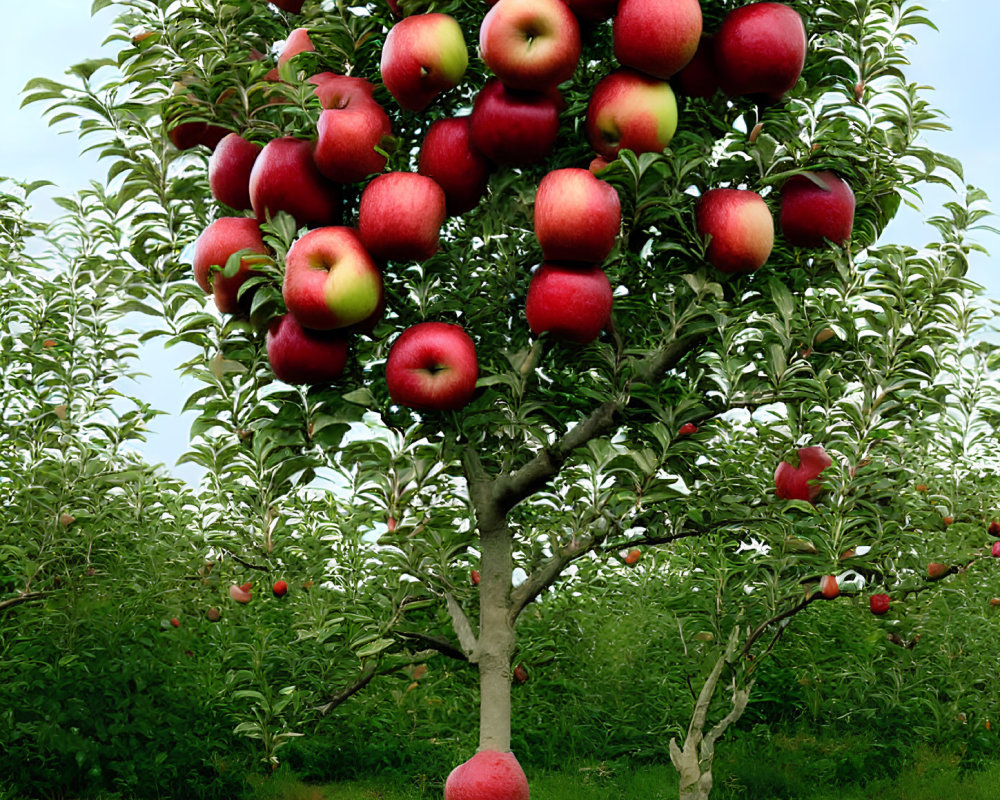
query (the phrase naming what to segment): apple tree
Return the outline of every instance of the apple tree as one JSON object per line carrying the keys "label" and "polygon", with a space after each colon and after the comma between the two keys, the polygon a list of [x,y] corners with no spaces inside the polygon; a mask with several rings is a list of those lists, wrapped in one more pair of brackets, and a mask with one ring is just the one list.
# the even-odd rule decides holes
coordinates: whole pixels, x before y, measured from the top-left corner
{"label": "apple tree", "polygon": [[[878,240],[904,198],[918,200],[922,183],[962,183],[961,165],[924,147],[919,135],[943,123],[905,74],[905,48],[926,18],[909,0],[829,0],[787,3],[686,2],[670,24],[658,22],[656,4],[538,3],[532,23],[556,34],[516,33],[521,0],[502,0],[488,13],[479,3],[371,3],[121,0],[112,56],[77,66],[71,86],[39,78],[26,88],[58,120],[77,119],[82,138],[110,162],[108,198],[128,235],[104,243],[129,270],[121,279],[131,306],[157,320],[145,335],[197,348],[184,368],[206,383],[187,402],[196,415],[189,459],[209,468],[215,488],[244,508],[250,553],[273,565],[276,523],[295,546],[306,537],[296,503],[321,487],[352,493],[323,524],[378,542],[352,566],[378,574],[389,626],[377,623],[357,652],[372,660],[425,645],[474,663],[480,675],[479,755],[507,760],[511,738],[510,687],[517,617],[573,567],[609,547],[675,543],[696,570],[727,552],[767,601],[753,611],[770,631],[796,603],[801,581],[832,572],[862,524],[876,524],[874,558],[903,545],[906,514],[888,488],[904,467],[892,431],[914,422],[935,397],[936,351],[953,347],[972,285],[964,278],[977,195],[931,256]],[[772,498],[772,471],[784,458],[809,445],[828,446],[832,505],[811,506],[808,494],[787,510]],[[423,632],[401,611],[434,600],[439,613]],[[547,58],[534,64],[510,42],[545,38]],[[718,621],[720,642],[743,625],[736,599],[735,618]],[[743,655],[763,642],[750,624]],[[804,542],[805,562],[788,551],[792,539]],[[454,778],[457,787],[477,770],[469,765]],[[528,789],[518,776],[511,797]],[[732,666],[734,647],[717,662]]]}

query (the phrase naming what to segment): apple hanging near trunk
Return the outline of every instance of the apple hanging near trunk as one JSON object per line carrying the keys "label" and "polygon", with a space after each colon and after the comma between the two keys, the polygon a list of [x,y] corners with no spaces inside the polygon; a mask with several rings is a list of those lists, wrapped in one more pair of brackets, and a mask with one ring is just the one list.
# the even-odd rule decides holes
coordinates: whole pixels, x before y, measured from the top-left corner
{"label": "apple hanging near trunk", "polygon": [[475,754],[472,758],[455,768],[448,776],[444,790],[444,800],[529,800],[529,788],[527,779],[515,756],[510,752],[500,752],[493,750],[484,750]]}
{"label": "apple hanging near trunk", "polygon": [[386,363],[386,377],[389,393],[393,403],[413,409],[431,411],[457,410],[465,406],[472,399],[478,374],[478,365],[474,342],[459,325],[431,321],[417,324],[405,330],[391,347]]}

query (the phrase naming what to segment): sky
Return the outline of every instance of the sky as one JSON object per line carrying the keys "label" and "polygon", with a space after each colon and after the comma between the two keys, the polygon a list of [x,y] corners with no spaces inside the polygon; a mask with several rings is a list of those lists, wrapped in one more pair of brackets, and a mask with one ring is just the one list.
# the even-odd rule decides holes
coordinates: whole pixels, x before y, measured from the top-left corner
{"label": "sky", "polygon": [[[115,15],[113,7],[90,17],[91,0],[33,0],[29,3],[1,0],[0,25],[17,34],[5,37],[0,91],[0,176],[29,180],[50,179],[58,188],[34,194],[36,219],[50,219],[59,212],[50,199],[53,193],[69,194],[94,180],[102,181],[108,165],[100,165],[92,155],[80,155],[81,146],[74,134],[60,134],[40,118],[40,105],[20,109],[21,91],[28,80],[39,76],[61,80],[68,65],[99,56]],[[991,197],[1000,200],[1000,151],[993,136],[1000,127],[1000,105],[993,96],[1000,73],[1000,52],[995,35],[1000,26],[1000,4],[987,0],[926,0],[923,5],[939,30],[917,28],[918,43],[910,49],[909,79],[933,88],[927,97],[933,106],[944,111],[952,130],[927,136],[927,145],[959,159],[964,165],[966,182],[984,188]],[[174,474],[196,484],[202,471],[190,465],[174,466],[185,449],[192,418],[178,414],[185,398],[198,386],[193,380],[182,381],[173,369],[186,355],[152,343],[142,351],[138,369],[151,375],[129,389],[168,414],[155,419],[147,443],[139,448],[151,463],[162,463]],[[922,222],[937,213],[949,194],[930,187],[924,194],[924,206],[917,211],[905,207],[883,234],[883,240],[921,246],[934,239],[934,232]],[[986,287],[988,297],[1000,300],[1000,275],[992,257],[974,254],[969,278]],[[1000,249],[997,237],[983,236],[979,241],[990,250]]]}

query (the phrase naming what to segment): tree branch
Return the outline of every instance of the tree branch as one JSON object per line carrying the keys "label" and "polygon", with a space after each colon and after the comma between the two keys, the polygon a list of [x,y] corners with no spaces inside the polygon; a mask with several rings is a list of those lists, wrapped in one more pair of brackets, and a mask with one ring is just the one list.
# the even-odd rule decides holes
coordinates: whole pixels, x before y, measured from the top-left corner
{"label": "tree branch", "polygon": [[395,631],[395,634],[405,639],[416,641],[424,645],[428,648],[440,654],[456,660],[467,662],[469,661],[467,654],[443,637],[439,637],[415,631]]}
{"label": "tree branch", "polygon": [[0,601],[0,611],[38,598],[43,596],[48,592],[44,591],[25,591],[17,596]]}
{"label": "tree branch", "polygon": [[741,657],[745,657],[749,656],[751,648],[756,641],[770,626],[794,615],[822,596],[819,592],[813,592],[808,594],[801,600],[793,606],[788,609],[761,623],[754,629],[748,637],[741,651]]}
{"label": "tree branch", "polygon": [[478,640],[472,629],[471,623],[461,607],[449,591],[445,596],[448,612],[452,621],[452,625],[466,659],[471,663],[478,663]]}

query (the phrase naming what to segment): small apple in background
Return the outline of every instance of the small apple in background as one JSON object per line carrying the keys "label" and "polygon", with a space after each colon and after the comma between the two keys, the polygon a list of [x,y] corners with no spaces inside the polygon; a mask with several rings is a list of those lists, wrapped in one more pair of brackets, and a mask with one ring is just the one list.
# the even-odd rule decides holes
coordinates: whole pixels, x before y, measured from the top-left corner
{"label": "small apple in background", "polygon": [[325,178],[318,170],[313,159],[313,143],[292,137],[280,137],[267,143],[257,158],[250,176],[249,189],[252,207],[258,221],[262,221],[280,211],[288,212],[295,220],[297,225],[311,227],[336,224],[341,218],[341,195],[339,186]]}
{"label": "small apple in background", "polygon": [[1000,522],[994,520],[989,523],[988,529],[988,533],[996,537],[1000,537]]}
{"label": "small apple in background", "polygon": [[581,44],[579,27],[576,17],[562,0],[499,0],[485,15],[480,28],[479,45],[481,56],[487,67],[509,88],[543,91],[571,78],[581,55]]}
{"label": "small apple in background", "polygon": [[826,468],[832,465],[832,460],[821,445],[798,449],[799,467],[793,467],[789,462],[783,461],[779,464],[775,472],[775,484],[777,496],[782,499],[796,499],[814,503],[822,488],[818,478]]}
{"label": "small apple in background", "polygon": [[589,171],[596,176],[599,176],[611,163],[604,156],[596,155],[590,162],[588,166]]}
{"label": "small apple in background", "polygon": [[314,161],[321,174],[330,180],[345,184],[360,181],[370,174],[381,172],[386,166],[386,157],[375,149],[384,149],[391,141],[392,128],[388,114],[373,100],[354,102],[343,108],[324,109],[320,114],[317,123],[317,140],[313,154]]}
{"label": "small apple in background", "polygon": [[221,611],[216,607],[211,607],[207,610],[206,615],[209,621],[216,622],[221,619]]}
{"label": "small apple in background", "polygon": [[168,137],[173,145],[179,150],[188,150],[200,145],[207,147],[211,150],[231,131],[220,126],[203,122],[194,121],[176,124],[168,128]]}
{"label": "small apple in background", "polygon": [[470,122],[470,133],[473,146],[492,162],[510,166],[526,166],[540,162],[551,154],[558,134],[560,96],[548,93],[508,89],[497,79],[490,79],[476,96]]}
{"label": "small apple in background", "polygon": [[589,142],[595,151],[609,160],[614,160],[620,150],[628,149],[638,154],[646,152],[662,152],[672,139],[677,127],[677,111],[676,98],[669,84],[628,69],[622,69],[610,74],[597,83],[593,91],[586,115],[586,129]]}
{"label": "small apple in background", "polygon": [[821,578],[819,586],[821,595],[826,599],[834,599],[840,595],[840,591],[836,577],[832,575],[826,575]]}
{"label": "small apple in background", "polygon": [[768,102],[775,102],[796,84],[804,65],[806,50],[806,33],[801,16],[791,7],[781,3],[761,2],[735,8],[726,15],[715,37],[714,59],[722,90],[729,96],[756,95]]}
{"label": "small apple in background", "polygon": [[314,95],[319,99],[322,109],[346,109],[358,103],[363,103],[367,101],[375,102],[374,97],[375,86],[369,81],[360,77],[342,75],[331,72],[321,72],[308,78],[308,82],[315,85]]}
{"label": "small apple in background", "polygon": [[322,385],[334,382],[343,374],[348,359],[348,337],[343,331],[316,331],[303,329],[292,314],[286,314],[271,323],[266,338],[266,350],[271,369],[278,379],[293,385]]}
{"label": "small apple in background", "polygon": [[709,263],[718,270],[727,273],[748,273],[757,270],[767,261],[773,247],[774,237],[774,225],[770,210],[765,202],[756,192],[730,188],[709,189],[697,199],[695,216],[698,233],[704,237],[709,237],[706,253]]}
{"label": "small apple in background", "polygon": [[600,267],[589,265],[565,265],[545,262],[534,272],[529,285],[525,310],[528,323],[535,336],[546,332],[557,339],[580,344],[587,344],[597,338],[610,322],[613,299],[613,293],[608,278]]}
{"label": "small apple in background", "polygon": [[387,520],[387,532],[392,533],[396,531],[398,524],[396,519],[391,515]]}
{"label": "small apple in background", "polygon": [[270,3],[280,9],[295,14],[300,13],[304,2],[304,0],[269,0]]}
{"label": "small apple in background", "polygon": [[231,585],[228,590],[231,598],[235,601],[244,604],[250,602],[252,596],[247,583],[242,586]]}
{"label": "small apple in background", "polygon": [[406,17],[398,22],[389,30],[382,48],[380,68],[383,84],[402,107],[411,111],[421,111],[440,93],[459,84],[468,65],[468,54],[461,28],[454,18],[446,14],[433,12]]}
{"label": "small apple in background", "polygon": [[480,572],[476,570],[472,570],[470,574],[470,578],[471,582],[474,586],[478,586],[480,584],[481,578]]}
{"label": "small apple in background", "polygon": [[992,556],[996,557],[1000,557],[1000,542],[994,542],[991,549]]}
{"label": "small apple in background", "polygon": [[991,598],[990,603],[990,605],[996,607],[1000,607],[1000,598]]}
{"label": "small apple in background", "polygon": [[334,226],[318,228],[307,233],[293,243],[286,256],[283,295],[288,310],[303,327],[318,330],[328,330],[348,327],[366,320],[378,309],[382,299],[382,274],[364,246],[358,233],[352,228]]}
{"label": "small apple in background", "polygon": [[393,403],[413,409],[432,411],[461,409],[472,399],[478,374],[478,364],[473,341],[460,326],[441,322],[423,322],[406,329],[397,339],[390,349],[385,367],[388,390]]}
{"label": "small apple in background", "polygon": [[622,65],[663,80],[669,79],[691,61],[701,40],[703,19],[699,0],[673,0],[667,3],[660,0],[619,0],[613,24],[613,43],[615,56]]}
{"label": "small apple in background", "polygon": [[492,165],[489,160],[474,147],[471,140],[471,117],[463,117],[436,120],[429,127],[420,150],[418,172],[435,180],[445,192],[447,215],[459,215],[474,208],[485,194]]}
{"label": "small apple in background", "polygon": [[210,157],[208,163],[208,176],[211,193],[216,200],[232,208],[239,210],[247,210],[252,208],[249,189],[250,176],[255,162],[262,149],[260,145],[248,141],[234,131],[222,138]]}
{"label": "small apple in background", "polygon": [[641,552],[638,548],[634,548],[629,551],[626,555],[624,559],[624,564],[631,566],[636,564],[641,558]]}
{"label": "small apple in background", "polygon": [[954,523],[954,518],[951,516],[946,516],[943,518],[943,522],[945,526],[949,526]]}
{"label": "small apple in background", "polygon": [[43,348],[51,348],[57,346],[57,340],[49,338],[43,341]]}
{"label": "small apple in background", "polygon": [[928,488],[926,484],[918,484],[915,486],[915,490],[919,492],[924,493],[928,491]]}
{"label": "small apple in background", "polygon": [[273,584],[272,591],[275,597],[282,597],[286,594],[288,589],[287,582],[283,580],[278,580]]}
{"label": "small apple in background", "polygon": [[694,434],[698,432],[698,427],[693,424],[689,422],[682,425],[678,432],[678,435],[685,436]]}
{"label": "small apple in background", "polygon": [[836,174],[828,171],[821,171],[795,175],[785,182],[781,190],[780,224],[785,240],[791,245],[810,248],[824,247],[827,239],[841,246],[846,245],[851,236],[855,207],[855,199],[851,187]]}
{"label": "small apple in background", "polygon": [[597,178],[588,170],[577,168],[565,168],[549,172],[540,181],[534,204],[534,223],[535,233],[546,261],[570,261],[600,263],[607,258],[614,246],[621,227],[621,204],[616,190],[608,183]]}
{"label": "small apple in background", "polygon": [[840,560],[846,560],[852,558],[856,556],[856,552],[855,548],[851,547],[843,552],[840,556]]}
{"label": "small apple in background", "polygon": [[513,679],[517,684],[522,685],[526,683],[529,679],[529,675],[526,669],[523,665],[519,664],[513,669]]}
{"label": "small apple in background", "polygon": [[242,304],[238,297],[240,288],[246,280],[256,274],[252,268],[255,260],[253,256],[245,256],[241,259],[238,271],[234,275],[227,277],[222,272],[209,269],[215,264],[223,269],[231,256],[243,249],[265,256],[268,251],[264,243],[259,225],[255,219],[243,217],[222,217],[211,223],[194,243],[193,266],[195,280],[206,293],[213,295],[216,306],[221,313],[235,314],[249,307],[249,298],[244,298]]}
{"label": "small apple in background", "polygon": [[365,188],[361,196],[359,210],[359,231],[360,239],[373,257],[380,260],[425,261],[435,254],[439,247],[440,229],[446,217],[446,195],[440,185],[431,178],[416,173],[402,172],[391,172],[375,177]]}
{"label": "small apple in background", "polygon": [[714,35],[703,34],[693,57],[671,80],[671,84],[677,95],[706,98],[711,97],[720,89],[719,77],[714,63]]}
{"label": "small apple in background", "polygon": [[308,29],[299,27],[291,31],[284,43],[278,57],[277,62],[279,67],[286,63],[295,56],[303,52],[314,52],[315,48],[309,36]]}
{"label": "small apple in background", "polygon": [[870,598],[869,604],[871,613],[880,616],[888,612],[890,605],[890,596],[887,594],[873,594]]}
{"label": "small apple in background", "polygon": [[482,750],[452,771],[447,778],[444,790],[444,800],[529,800],[529,788],[526,776],[513,753],[490,750]]}
{"label": "small apple in background", "polygon": [[170,619],[170,623],[173,627],[178,628],[180,627],[180,622],[178,618],[174,617]]}
{"label": "small apple in background", "polygon": [[946,574],[950,569],[948,565],[937,562],[931,562],[928,566],[927,572],[929,579],[936,579]]}

